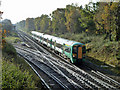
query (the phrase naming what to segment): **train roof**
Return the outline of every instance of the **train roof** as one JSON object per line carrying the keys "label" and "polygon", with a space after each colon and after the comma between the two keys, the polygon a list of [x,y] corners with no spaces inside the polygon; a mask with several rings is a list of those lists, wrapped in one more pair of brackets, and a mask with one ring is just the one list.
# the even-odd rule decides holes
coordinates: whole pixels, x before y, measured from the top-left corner
{"label": "train roof", "polygon": [[33,34],[36,34],[37,36],[41,36],[45,38],[46,39],[47,39],[51,40],[51,38],[53,42],[54,41],[55,43],[55,40],[57,44],[58,43],[62,45],[65,44],[68,46],[72,46],[76,44],[83,45],[85,44],[79,42],[73,41],[66,39],[53,36],[46,34],[34,31],[30,32]]}
{"label": "train roof", "polygon": [[40,33],[35,31],[31,31],[32,34],[39,36],[43,36],[44,33]]}

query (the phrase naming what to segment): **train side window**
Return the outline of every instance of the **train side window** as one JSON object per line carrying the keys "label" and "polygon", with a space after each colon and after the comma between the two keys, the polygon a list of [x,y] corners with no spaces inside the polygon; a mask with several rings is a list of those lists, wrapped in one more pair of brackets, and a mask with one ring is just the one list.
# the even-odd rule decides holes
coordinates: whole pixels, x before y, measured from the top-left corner
{"label": "train side window", "polygon": [[62,50],[65,51],[65,44],[63,44]]}
{"label": "train side window", "polygon": [[52,41],[52,45],[54,45],[54,43],[56,42]]}
{"label": "train side window", "polygon": [[48,38],[48,43],[50,43],[50,40]]}
{"label": "train side window", "polygon": [[62,48],[62,45],[58,43],[56,43],[56,47],[61,48]]}
{"label": "train side window", "polygon": [[44,41],[47,42],[47,40],[48,39],[44,38]]}
{"label": "train side window", "polygon": [[42,41],[42,36],[41,39]]}

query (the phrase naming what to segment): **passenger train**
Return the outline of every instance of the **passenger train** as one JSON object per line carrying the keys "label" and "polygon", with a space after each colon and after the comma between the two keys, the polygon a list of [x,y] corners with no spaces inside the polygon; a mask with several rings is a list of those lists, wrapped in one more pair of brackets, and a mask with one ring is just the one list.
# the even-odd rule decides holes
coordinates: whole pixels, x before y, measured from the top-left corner
{"label": "passenger train", "polygon": [[34,39],[50,48],[62,56],[63,56],[69,59],[71,63],[81,63],[84,59],[85,61],[85,57],[86,49],[85,44],[78,42],[65,39],[61,38],[46,34],[34,31],[31,31],[32,37]]}

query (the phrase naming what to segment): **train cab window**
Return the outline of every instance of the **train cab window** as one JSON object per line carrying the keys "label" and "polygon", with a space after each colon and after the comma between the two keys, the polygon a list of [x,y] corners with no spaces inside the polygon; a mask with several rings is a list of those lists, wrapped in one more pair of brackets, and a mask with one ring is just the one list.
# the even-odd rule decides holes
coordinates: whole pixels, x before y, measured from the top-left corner
{"label": "train cab window", "polygon": [[75,45],[73,48],[73,53],[77,53],[77,47]]}
{"label": "train cab window", "polygon": [[84,45],[82,48],[82,52],[85,53],[86,53],[86,47]]}
{"label": "train cab window", "polygon": [[65,47],[65,51],[69,53],[70,53],[71,50],[70,47]]}

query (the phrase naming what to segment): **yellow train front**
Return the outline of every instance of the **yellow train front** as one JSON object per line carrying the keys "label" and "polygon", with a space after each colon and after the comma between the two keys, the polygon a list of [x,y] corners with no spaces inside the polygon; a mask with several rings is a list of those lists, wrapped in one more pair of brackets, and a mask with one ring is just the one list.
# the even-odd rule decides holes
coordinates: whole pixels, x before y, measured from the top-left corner
{"label": "yellow train front", "polygon": [[34,31],[31,32],[33,39],[35,39],[39,42],[43,44],[49,48],[50,48],[56,52],[60,55],[66,58],[70,59],[71,63],[78,63],[82,62],[85,58],[86,49],[85,44],[78,42],[65,39],[53,36],[47,34],[41,33]]}

